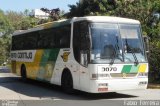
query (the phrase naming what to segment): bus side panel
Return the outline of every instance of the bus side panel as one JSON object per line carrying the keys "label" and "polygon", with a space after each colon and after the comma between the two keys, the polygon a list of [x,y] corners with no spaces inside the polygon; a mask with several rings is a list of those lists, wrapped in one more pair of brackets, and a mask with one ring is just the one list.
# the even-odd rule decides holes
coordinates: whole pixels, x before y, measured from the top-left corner
{"label": "bus side panel", "polygon": [[62,74],[65,68],[66,69],[69,71],[70,71],[71,74],[73,79],[73,88],[76,89],[80,90],[79,74],[80,72],[79,70],[80,66],[75,60],[73,55],[73,51],[71,49],[67,48],[68,49],[61,49],[58,55],[57,60],[55,64],[54,71],[53,75],[51,79],[51,83],[59,85],[61,85],[61,82]]}
{"label": "bus side panel", "polygon": [[[14,65],[14,62],[13,61],[12,67],[16,67],[16,71],[15,69],[16,74],[20,76],[21,75],[20,71],[22,64],[24,64],[26,68],[27,74],[27,78],[33,79],[37,80],[50,81],[50,80],[52,76],[53,71],[55,64],[55,62],[57,58],[58,52],[59,54],[59,49],[47,49],[45,50],[36,50],[36,51],[35,55],[32,55],[33,61],[28,62],[26,61],[24,60],[26,59],[17,60]],[[32,52],[29,50],[27,50],[27,52]],[[23,51],[19,51],[16,53],[21,52]]]}
{"label": "bus side panel", "polygon": [[59,49],[47,49],[49,50],[44,50],[44,51],[39,64],[39,69],[37,75],[37,79],[39,80],[43,80],[51,82],[50,81],[54,70],[56,59],[57,61],[57,57],[59,53]]}

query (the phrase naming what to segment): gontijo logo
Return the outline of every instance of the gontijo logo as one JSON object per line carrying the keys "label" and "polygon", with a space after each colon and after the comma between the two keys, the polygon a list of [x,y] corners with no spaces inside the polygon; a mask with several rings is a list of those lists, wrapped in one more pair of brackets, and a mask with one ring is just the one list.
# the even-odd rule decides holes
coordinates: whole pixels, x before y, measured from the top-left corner
{"label": "gontijo logo", "polygon": [[64,52],[62,56],[61,54],[61,56],[64,62],[67,62],[68,61],[68,57],[70,53],[71,52]]}

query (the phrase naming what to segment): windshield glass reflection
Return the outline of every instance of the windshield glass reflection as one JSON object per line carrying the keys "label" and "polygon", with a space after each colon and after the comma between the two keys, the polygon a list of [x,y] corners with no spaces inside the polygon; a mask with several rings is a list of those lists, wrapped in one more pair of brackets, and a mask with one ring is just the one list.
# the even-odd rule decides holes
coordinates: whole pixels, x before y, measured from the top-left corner
{"label": "windshield glass reflection", "polygon": [[107,62],[111,62],[114,58],[114,61],[119,62],[123,60],[122,57],[122,47],[121,47],[119,34],[118,25],[114,24],[108,24],[104,23],[106,24],[100,23],[93,23],[95,24],[91,24],[90,29],[91,27],[92,44],[91,58],[92,62],[96,62],[100,63]]}
{"label": "windshield glass reflection", "polygon": [[124,49],[124,61],[127,62],[132,62],[136,60],[137,58],[137,61],[142,62],[146,61],[145,58],[144,49],[142,43],[141,34],[140,30],[139,25],[120,25],[120,32],[122,40],[122,42],[124,47],[123,51]]}
{"label": "windshield glass reflection", "polygon": [[137,62],[135,63],[141,62],[145,62],[146,60],[144,52],[144,50],[141,37],[139,25],[126,25],[120,24],[122,25],[117,24],[103,23],[91,23],[90,26],[90,30],[92,41],[91,39],[92,44],[91,53],[91,62],[96,63],[111,63],[130,62]]}

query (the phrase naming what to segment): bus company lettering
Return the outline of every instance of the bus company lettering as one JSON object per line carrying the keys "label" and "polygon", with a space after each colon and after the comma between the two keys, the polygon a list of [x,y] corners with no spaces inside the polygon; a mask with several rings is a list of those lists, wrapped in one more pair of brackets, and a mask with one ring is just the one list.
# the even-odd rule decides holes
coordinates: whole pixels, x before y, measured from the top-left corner
{"label": "bus company lettering", "polygon": [[32,52],[26,53],[28,52],[18,52],[18,58],[19,58],[32,59]]}
{"label": "bus company lettering", "polygon": [[17,53],[11,53],[11,58],[20,58],[23,59],[21,58],[26,59],[32,59],[32,52],[19,52]]}
{"label": "bus company lettering", "polygon": [[19,51],[15,52],[12,52],[11,54],[11,58],[12,60],[21,61],[32,62],[34,58],[35,52],[33,51]]}

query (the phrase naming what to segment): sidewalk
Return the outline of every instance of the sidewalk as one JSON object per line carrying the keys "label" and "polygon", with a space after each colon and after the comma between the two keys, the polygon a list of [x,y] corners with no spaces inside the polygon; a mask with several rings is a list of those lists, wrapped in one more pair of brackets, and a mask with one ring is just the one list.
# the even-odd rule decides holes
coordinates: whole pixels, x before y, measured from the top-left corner
{"label": "sidewalk", "polygon": [[160,89],[160,84],[157,84],[149,83],[147,88],[150,89]]}
{"label": "sidewalk", "polygon": [[0,66],[0,73],[10,73],[11,70],[9,70],[11,69],[6,66]]}

